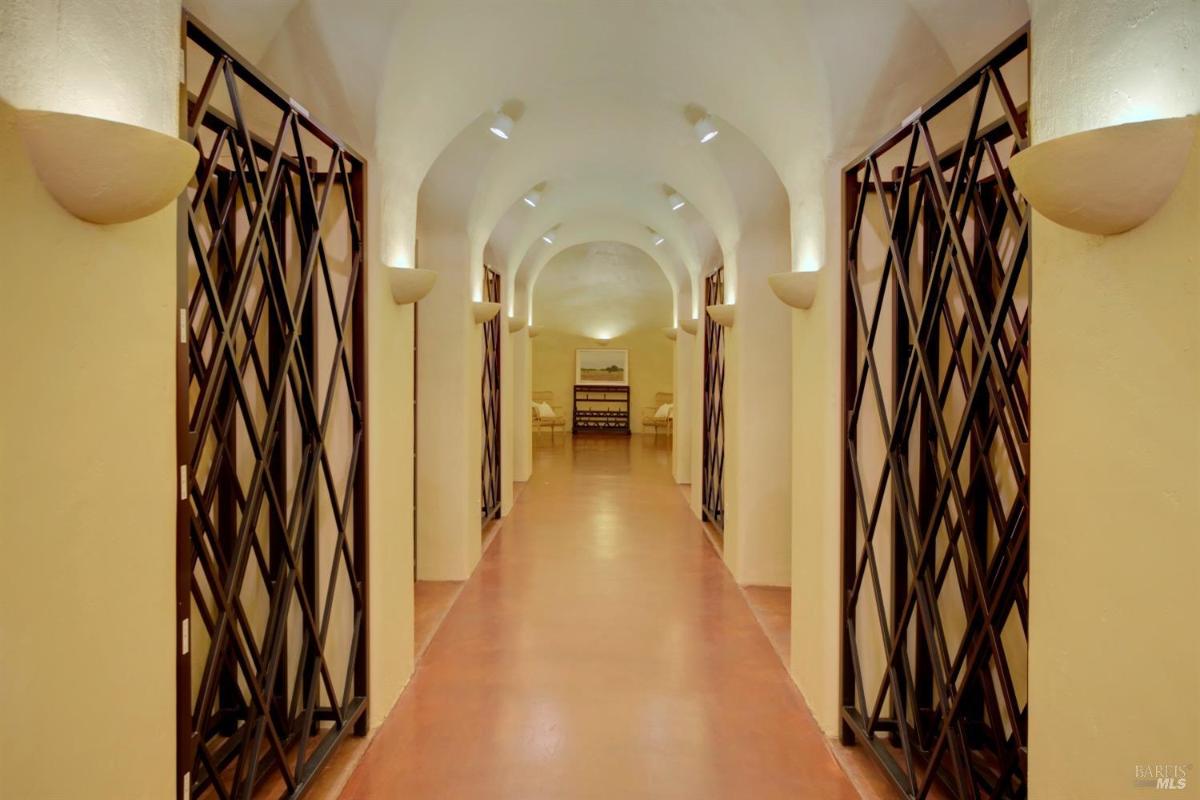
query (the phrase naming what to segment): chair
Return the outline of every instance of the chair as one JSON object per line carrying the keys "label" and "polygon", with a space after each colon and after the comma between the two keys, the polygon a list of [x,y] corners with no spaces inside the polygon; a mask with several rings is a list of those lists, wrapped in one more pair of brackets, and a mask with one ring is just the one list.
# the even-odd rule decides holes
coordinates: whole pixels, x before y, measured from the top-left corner
{"label": "chair", "polygon": [[674,409],[665,417],[656,417],[656,412],[663,404],[673,404],[673,393],[658,392],[655,396],[655,406],[643,408],[643,429],[652,429],[656,439],[661,430],[670,436],[672,429]]}
{"label": "chair", "polygon": [[561,407],[554,405],[554,397],[552,391],[537,391],[532,393],[531,399],[535,403],[545,403],[551,406],[554,414],[549,416],[539,412],[536,408],[531,408],[532,418],[533,431],[549,429],[552,442],[556,427],[565,431],[566,419]]}

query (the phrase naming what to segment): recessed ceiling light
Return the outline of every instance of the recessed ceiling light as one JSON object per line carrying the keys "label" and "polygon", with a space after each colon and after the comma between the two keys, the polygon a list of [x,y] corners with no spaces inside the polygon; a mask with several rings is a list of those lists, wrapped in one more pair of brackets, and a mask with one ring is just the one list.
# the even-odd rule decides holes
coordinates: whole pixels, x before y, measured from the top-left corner
{"label": "recessed ceiling light", "polygon": [[697,121],[693,127],[695,133],[701,143],[707,143],[718,136],[719,132],[710,114]]}
{"label": "recessed ceiling light", "polygon": [[687,203],[679,193],[673,193],[668,197],[668,202],[672,210],[677,211]]}
{"label": "recessed ceiling light", "polygon": [[512,118],[503,112],[497,112],[490,125],[489,129],[491,133],[504,140],[509,140],[514,123]]}
{"label": "recessed ceiling light", "polygon": [[524,203],[530,207],[535,208],[538,206],[541,198],[541,193],[536,190],[532,190],[522,198]]}
{"label": "recessed ceiling light", "polygon": [[554,231],[547,231],[542,237],[543,241],[548,244],[553,244],[555,240],[555,235]]}

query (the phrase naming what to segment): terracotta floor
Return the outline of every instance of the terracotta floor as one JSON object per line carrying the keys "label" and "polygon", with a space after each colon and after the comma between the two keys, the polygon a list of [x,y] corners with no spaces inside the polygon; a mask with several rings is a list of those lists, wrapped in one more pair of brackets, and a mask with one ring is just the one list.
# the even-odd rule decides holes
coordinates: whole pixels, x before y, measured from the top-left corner
{"label": "terracotta floor", "polygon": [[414,586],[414,641],[415,655],[418,661],[431,642],[436,630],[453,604],[464,582],[459,581],[415,581]]}
{"label": "terracotta floor", "polygon": [[403,696],[371,744],[342,795],[345,800],[396,798],[504,798],[574,800],[625,798],[789,798],[856,798],[743,596],[701,532],[668,472],[669,449],[635,437],[567,440],[535,450],[535,472],[500,533],[435,634]]}
{"label": "terracotta floor", "polygon": [[771,587],[745,586],[743,591],[752,611],[782,663],[786,666],[790,661],[791,590],[787,587]]}

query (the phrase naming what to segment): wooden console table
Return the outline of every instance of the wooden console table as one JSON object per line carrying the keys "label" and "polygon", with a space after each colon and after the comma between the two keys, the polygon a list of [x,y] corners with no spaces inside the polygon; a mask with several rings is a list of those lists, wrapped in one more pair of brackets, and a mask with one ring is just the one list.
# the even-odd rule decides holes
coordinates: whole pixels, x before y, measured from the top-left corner
{"label": "wooden console table", "polygon": [[593,432],[630,435],[630,395],[628,386],[575,385],[574,390],[573,415],[573,431],[581,433]]}

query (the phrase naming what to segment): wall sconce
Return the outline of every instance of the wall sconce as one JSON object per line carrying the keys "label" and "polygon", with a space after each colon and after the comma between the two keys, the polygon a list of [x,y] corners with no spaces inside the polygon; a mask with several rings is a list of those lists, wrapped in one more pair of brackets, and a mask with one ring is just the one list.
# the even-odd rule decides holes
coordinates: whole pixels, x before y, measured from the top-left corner
{"label": "wall sconce", "polygon": [[528,334],[529,338],[536,338],[540,333],[542,329],[540,327],[531,325],[528,330]]}
{"label": "wall sconce", "polygon": [[695,319],[680,319],[679,324],[679,328],[690,335],[697,335],[699,324],[699,320]]}
{"label": "wall sconce", "polygon": [[678,329],[674,327],[667,327],[662,329],[666,337],[671,340],[677,340]]}
{"label": "wall sconce", "polygon": [[735,320],[735,305],[730,302],[725,304],[711,305],[707,306],[708,315],[719,325],[725,328],[732,328]]}
{"label": "wall sconce", "polygon": [[79,219],[102,225],[130,222],[143,218],[165,207],[178,197],[194,174],[199,154],[193,145],[178,138],[142,127],[88,116],[47,111],[18,110],[17,127],[40,181],[61,206]]}
{"label": "wall sconce", "polygon": [[776,273],[768,276],[768,283],[777,298],[792,308],[803,309],[810,309],[815,299],[818,283],[818,271],[791,271],[790,272]]}
{"label": "wall sconce", "polygon": [[433,287],[437,279],[437,272],[427,269],[391,267],[387,266],[391,291],[394,303],[401,305],[414,303],[424,298]]}
{"label": "wall sconce", "polygon": [[477,301],[472,304],[473,318],[477,324],[483,324],[491,320],[496,317],[500,310],[500,303],[496,302],[489,302]]}
{"label": "wall sconce", "polygon": [[1013,156],[1009,169],[1022,194],[1040,214],[1067,228],[1091,234],[1114,235],[1128,231],[1149,220],[1168,199],[1182,175],[1195,139],[1198,117],[1192,116],[1115,125],[1052,139],[1033,146]]}
{"label": "wall sconce", "polygon": [[516,333],[525,328],[527,323],[527,319],[523,317],[510,317],[508,319],[508,331],[511,333]]}

